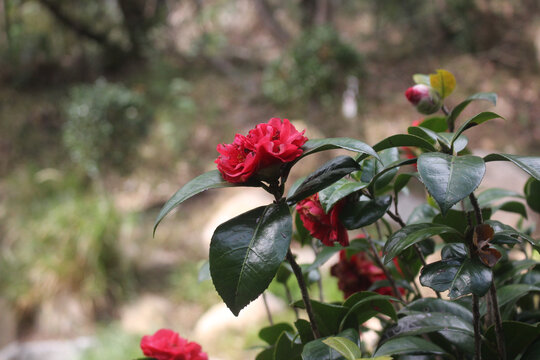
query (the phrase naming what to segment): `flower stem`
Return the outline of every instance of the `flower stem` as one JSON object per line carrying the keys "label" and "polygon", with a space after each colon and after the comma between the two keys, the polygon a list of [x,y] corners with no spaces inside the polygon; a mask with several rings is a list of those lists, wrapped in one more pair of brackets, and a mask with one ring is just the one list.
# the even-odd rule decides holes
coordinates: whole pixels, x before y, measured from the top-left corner
{"label": "flower stem", "polygon": [[269,321],[270,325],[274,325],[273,318],[270,309],[265,292],[262,293],[262,298],[265,308],[266,313]]}
{"label": "flower stem", "polygon": [[[283,283],[288,302],[291,304],[293,303],[293,300],[291,292],[288,285],[285,283]],[[292,308],[295,314],[295,317],[298,321],[299,317],[298,310],[296,307],[292,306]]]}
{"label": "flower stem", "polygon": [[472,294],[472,306],[473,318],[474,336],[475,360],[481,360],[481,347],[480,326],[480,320],[479,303],[479,299],[477,295]]}
{"label": "flower stem", "polygon": [[297,279],[298,284],[301,291],[302,297],[308,317],[310,321],[311,328],[315,339],[319,338],[321,337],[318,328],[313,311],[306,284],[303,277],[302,271],[300,267],[297,263],[292,253],[289,248],[286,256],[287,260],[290,264],[293,271]]}

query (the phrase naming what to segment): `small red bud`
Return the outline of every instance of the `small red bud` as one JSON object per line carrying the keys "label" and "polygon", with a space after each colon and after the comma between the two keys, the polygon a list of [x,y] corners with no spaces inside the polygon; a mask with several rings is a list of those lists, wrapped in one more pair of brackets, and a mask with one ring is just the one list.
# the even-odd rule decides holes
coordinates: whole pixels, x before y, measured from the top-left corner
{"label": "small red bud", "polygon": [[405,95],[411,104],[415,106],[420,113],[425,114],[431,114],[439,110],[442,105],[440,96],[437,91],[430,87],[426,85],[422,84],[418,84],[406,90]]}

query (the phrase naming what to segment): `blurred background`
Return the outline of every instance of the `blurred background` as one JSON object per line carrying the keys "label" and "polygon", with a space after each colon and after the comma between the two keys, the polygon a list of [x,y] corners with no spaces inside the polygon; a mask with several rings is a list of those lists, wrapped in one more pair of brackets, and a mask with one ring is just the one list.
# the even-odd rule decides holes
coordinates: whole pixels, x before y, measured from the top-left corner
{"label": "blurred background", "polygon": [[[268,323],[263,309],[256,303],[237,320],[223,306],[210,281],[199,282],[198,273],[208,253],[209,238],[217,224],[268,199],[262,193],[230,190],[201,195],[187,202],[163,222],[153,239],[152,224],[161,206],[182,185],[195,176],[213,168],[217,143],[232,143],[233,136],[273,117],[289,118],[311,138],[341,136],[357,137],[372,145],[385,136],[403,131],[419,116],[403,95],[414,73],[430,73],[441,67],[455,73],[459,86],[447,102],[450,107],[474,92],[493,91],[500,95],[495,111],[507,118],[468,132],[473,150],[540,155],[540,2],[534,0],[105,0],[0,0],[0,359],[131,359],[142,355],[138,347],[139,337],[166,326],[199,343],[215,359],[252,359],[258,350],[257,330]],[[493,173],[490,184],[521,191],[527,177],[506,171]],[[283,290],[272,283],[268,299],[277,319],[290,319]],[[323,274],[327,299],[342,299],[333,280]],[[294,176],[311,172],[320,162],[307,162]],[[470,112],[487,107],[478,103]]]}

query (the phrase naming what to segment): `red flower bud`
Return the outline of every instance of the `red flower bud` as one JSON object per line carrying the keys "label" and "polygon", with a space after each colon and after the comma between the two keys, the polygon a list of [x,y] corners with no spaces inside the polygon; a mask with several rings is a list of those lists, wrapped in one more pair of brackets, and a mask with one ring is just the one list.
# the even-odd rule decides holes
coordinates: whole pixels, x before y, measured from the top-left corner
{"label": "red flower bud", "polygon": [[420,113],[425,114],[430,114],[434,113],[440,109],[442,105],[441,98],[437,91],[430,87],[426,85],[422,84],[418,84],[406,90],[405,95],[411,104],[415,106]]}

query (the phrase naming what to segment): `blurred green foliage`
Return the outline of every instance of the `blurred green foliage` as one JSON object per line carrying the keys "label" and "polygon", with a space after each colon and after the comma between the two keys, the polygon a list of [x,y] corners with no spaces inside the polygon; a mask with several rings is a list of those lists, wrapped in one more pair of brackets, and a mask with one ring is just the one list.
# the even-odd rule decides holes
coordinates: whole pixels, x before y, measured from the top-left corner
{"label": "blurred green foliage", "polygon": [[100,79],[93,85],[83,85],[72,88],[66,108],[66,115],[67,119],[63,129],[63,137],[64,143],[74,161],[85,169],[89,175],[94,177],[98,175],[101,168],[113,168],[121,170],[130,170],[130,161],[133,157],[140,142],[146,136],[152,117],[151,110],[140,95],[128,89],[122,85],[112,84]]}
{"label": "blurred green foliage", "polygon": [[364,75],[363,58],[353,47],[342,40],[339,34],[334,28],[326,26],[319,26],[308,30],[299,37],[289,50],[284,53],[280,59],[269,64],[265,71],[263,78],[263,93],[273,101],[279,104],[285,104],[301,100],[330,101],[340,97],[342,93],[346,88],[346,77],[352,75],[360,78]]}
{"label": "blurred green foliage", "polygon": [[31,309],[44,300],[62,292],[75,293],[97,304],[120,299],[129,285],[129,273],[118,242],[121,219],[110,200],[91,192],[84,192],[85,185],[80,176],[64,174],[54,169],[44,169],[37,172],[29,170],[21,170],[12,175],[9,180],[9,188],[19,190],[9,192],[0,219],[0,228],[4,229],[5,236],[0,243],[0,292],[20,309]]}

